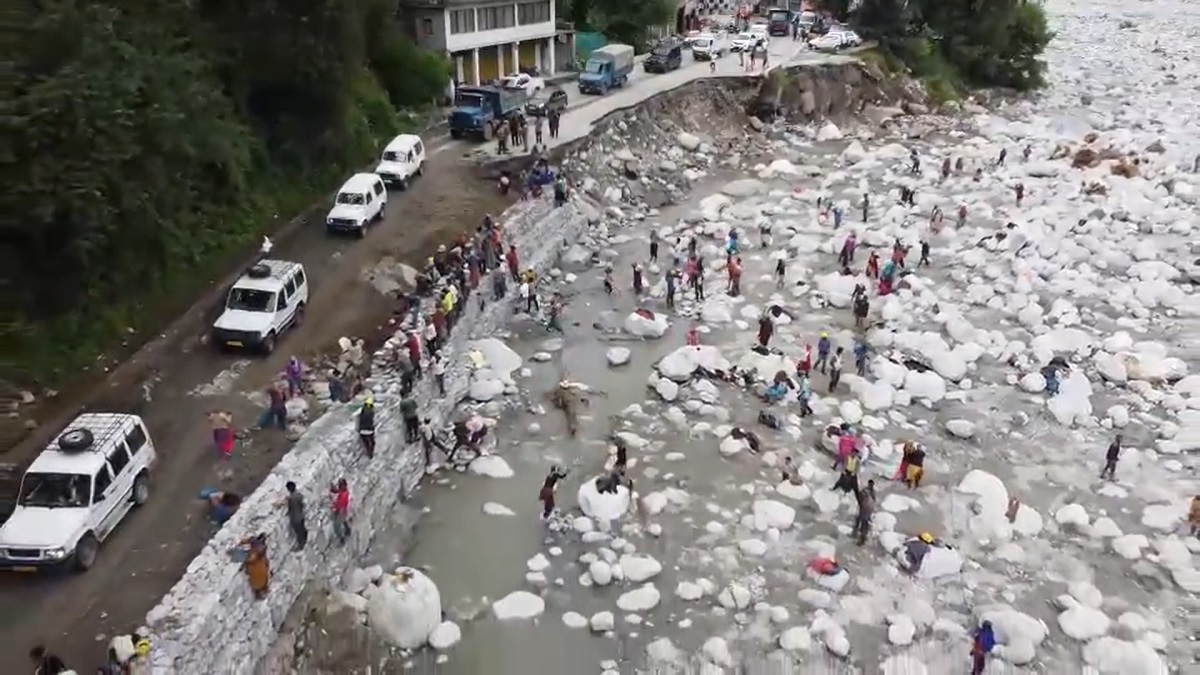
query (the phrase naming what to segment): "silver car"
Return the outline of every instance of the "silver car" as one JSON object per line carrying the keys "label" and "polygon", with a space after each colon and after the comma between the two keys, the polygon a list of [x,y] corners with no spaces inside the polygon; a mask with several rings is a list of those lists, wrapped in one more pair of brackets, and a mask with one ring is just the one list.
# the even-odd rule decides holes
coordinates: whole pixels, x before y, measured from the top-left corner
{"label": "silver car", "polygon": [[699,61],[710,61],[715,60],[723,56],[727,53],[727,46],[712,35],[703,35],[693,40],[692,45],[693,59]]}

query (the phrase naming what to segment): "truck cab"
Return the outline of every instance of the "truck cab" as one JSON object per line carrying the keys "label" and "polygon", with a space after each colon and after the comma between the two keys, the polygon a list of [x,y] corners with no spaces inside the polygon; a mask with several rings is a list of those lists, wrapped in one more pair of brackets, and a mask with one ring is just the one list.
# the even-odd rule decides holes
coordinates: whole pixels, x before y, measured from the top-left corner
{"label": "truck cab", "polygon": [[492,136],[492,125],[498,120],[504,120],[522,109],[528,98],[525,89],[484,86],[458,88],[455,98],[455,104],[449,116],[450,135],[456,139],[470,136],[480,140],[489,140]]}
{"label": "truck cab", "polygon": [[767,11],[768,25],[768,32],[770,36],[785,36],[790,35],[793,16],[791,10],[780,8],[773,8]]}
{"label": "truck cab", "polygon": [[590,54],[578,79],[579,88],[582,93],[606,94],[610,88],[623,86],[627,81],[634,65],[634,47],[622,44],[610,44],[595,50]]}

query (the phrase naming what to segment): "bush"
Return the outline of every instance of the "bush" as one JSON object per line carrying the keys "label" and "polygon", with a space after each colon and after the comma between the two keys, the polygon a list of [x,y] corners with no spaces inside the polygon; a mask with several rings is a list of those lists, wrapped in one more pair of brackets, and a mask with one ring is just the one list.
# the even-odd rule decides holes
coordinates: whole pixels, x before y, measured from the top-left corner
{"label": "bush", "polygon": [[3,118],[13,171],[1,199],[7,217],[0,226],[5,248],[6,317],[0,323],[0,341],[11,361],[0,365],[2,378],[36,382],[79,370],[106,349],[130,339],[130,330],[159,324],[161,311],[198,291],[216,270],[258,239],[276,214],[296,213],[352,165],[374,155],[380,142],[404,126],[395,108],[435,101],[445,88],[448,69],[445,58],[422,51],[396,34],[383,0],[257,0],[253,2],[133,3],[48,0],[14,5],[9,19],[23,28],[8,41]]}

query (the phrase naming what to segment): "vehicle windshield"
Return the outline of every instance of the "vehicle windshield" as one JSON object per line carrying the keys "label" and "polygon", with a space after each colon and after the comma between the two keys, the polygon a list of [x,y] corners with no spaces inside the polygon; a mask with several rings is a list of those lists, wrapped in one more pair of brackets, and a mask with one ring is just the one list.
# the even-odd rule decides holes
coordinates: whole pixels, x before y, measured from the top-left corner
{"label": "vehicle windshield", "polygon": [[595,74],[599,74],[603,72],[604,63],[598,60],[588,60],[585,65],[585,72]]}
{"label": "vehicle windshield", "polygon": [[772,22],[787,22],[790,18],[790,13],[785,10],[778,10],[776,11],[772,11],[769,15],[769,20]]}
{"label": "vehicle windshield", "polygon": [[712,44],[713,40],[706,38],[699,38],[694,43],[695,47],[702,49],[707,49]]}
{"label": "vehicle windshield", "polygon": [[652,53],[656,56],[665,57],[671,55],[673,49],[673,45],[659,45],[654,48]]}
{"label": "vehicle windshield", "polygon": [[238,310],[254,312],[274,312],[274,302],[275,294],[264,290],[240,288],[234,287],[230,292],[227,303],[227,308],[231,310]]}
{"label": "vehicle windshield", "polygon": [[755,35],[751,33],[740,33],[736,39],[743,41],[748,41],[756,39]]}
{"label": "vehicle windshield", "polygon": [[337,195],[336,200],[336,204],[360,206],[366,203],[365,195],[361,193],[346,192],[342,192]]}
{"label": "vehicle windshield", "polygon": [[483,108],[483,97],[481,94],[473,93],[461,93],[456,98],[456,106],[467,108]]}
{"label": "vehicle windshield", "polygon": [[92,476],[79,474],[33,473],[27,473],[22,482],[18,502],[20,506],[50,508],[85,508],[91,505],[91,496]]}
{"label": "vehicle windshield", "polygon": [[384,151],[382,159],[385,161],[401,161],[406,157],[408,153],[404,153],[393,151]]}

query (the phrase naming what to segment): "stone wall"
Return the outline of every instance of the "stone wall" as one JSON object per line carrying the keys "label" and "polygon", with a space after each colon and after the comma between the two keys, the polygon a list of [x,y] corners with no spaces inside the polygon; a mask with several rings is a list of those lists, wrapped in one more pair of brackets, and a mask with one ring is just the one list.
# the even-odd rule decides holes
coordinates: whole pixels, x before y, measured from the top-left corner
{"label": "stone wall", "polygon": [[[332,581],[364,555],[373,537],[372,522],[387,522],[387,514],[421,482],[424,465],[420,445],[405,446],[398,406],[400,400],[398,379],[384,374],[370,382],[377,404],[377,451],[374,460],[367,460],[360,449],[351,408],[339,405],[320,417],[188,567],[184,575],[147,617],[152,647],[152,672],[161,674],[218,675],[249,671],[267,655],[290,608],[311,580],[323,578]],[[437,424],[445,423],[457,404],[466,396],[470,381],[466,346],[470,339],[484,337],[502,328],[510,317],[515,284],[510,284],[510,299],[480,308],[473,298],[445,348],[447,356],[446,396],[437,396],[432,378],[422,380],[416,389],[423,411]],[[555,210],[547,201],[521,204],[505,213],[504,229],[522,254],[522,266],[544,271],[555,263],[563,242],[574,239],[587,224],[586,209],[573,204]],[[272,575],[269,596],[255,601],[239,564],[232,562],[228,553],[241,539],[259,533],[268,535]],[[337,544],[333,536],[328,505],[328,486],[340,476],[350,481],[354,535],[344,547]],[[303,552],[292,551],[292,539],[283,510],[277,505],[287,481],[294,481],[307,501],[309,544]],[[481,290],[491,294],[486,279]]]}

